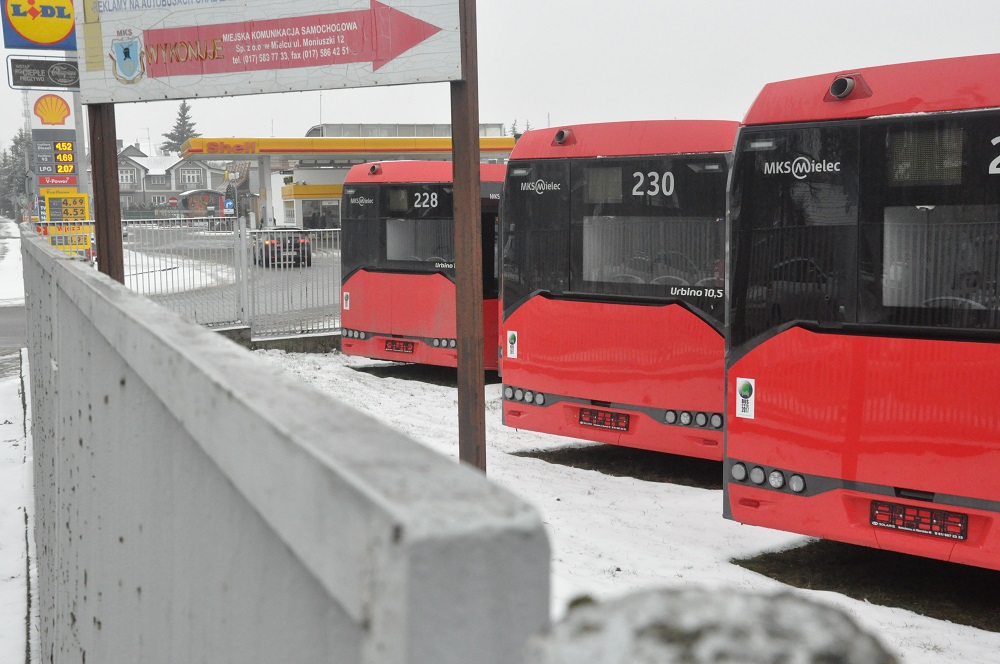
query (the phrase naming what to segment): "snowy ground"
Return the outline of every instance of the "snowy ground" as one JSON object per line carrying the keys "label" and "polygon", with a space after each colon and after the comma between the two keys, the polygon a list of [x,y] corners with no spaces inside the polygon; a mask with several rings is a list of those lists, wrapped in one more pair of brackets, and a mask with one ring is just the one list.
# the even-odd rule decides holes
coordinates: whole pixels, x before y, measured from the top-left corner
{"label": "snowy ground", "polygon": [[[613,476],[550,463],[512,453],[574,445],[569,439],[502,427],[500,384],[486,386],[487,422],[487,469],[489,478],[528,499],[541,511],[553,547],[553,614],[560,617],[568,600],[579,595],[607,598],[640,588],[696,586],[773,593],[788,587],[731,563],[732,559],[790,547],[808,541],[799,536],[738,524],[721,518],[722,492]],[[458,459],[456,388],[391,377],[394,370],[362,371],[358,368],[389,367],[389,363],[348,357],[335,352],[323,355],[262,351],[256,352],[323,391],[368,413],[447,457]],[[840,607],[908,664],[985,663],[1000,662],[1000,634],[924,617],[902,609],[882,607],[829,592],[800,591],[810,598]]]}
{"label": "snowy ground", "polygon": [[[574,444],[567,439],[509,429],[500,424],[500,386],[488,385],[487,392],[488,477],[530,500],[543,515],[553,548],[553,614],[560,617],[568,600],[581,594],[605,599],[638,589],[695,585],[720,589],[739,589],[768,593],[788,589],[782,584],[730,563],[731,559],[789,547],[807,540],[798,536],[737,524],[721,519],[721,491],[649,482],[547,463],[538,459],[514,456],[514,452],[555,448]],[[446,456],[457,460],[457,397],[455,388],[401,379],[388,363],[351,358],[335,353],[321,355],[260,351],[256,354],[279,365],[319,389],[370,414]],[[24,661],[27,576],[24,513],[31,514],[30,437],[25,436],[18,376],[0,376],[0,663]],[[895,652],[905,664],[1000,663],[1000,634],[927,618],[902,609],[888,608],[826,592],[798,591],[811,598],[840,607]],[[0,306],[23,302],[19,245],[15,225],[0,219]],[[368,367],[391,367],[373,372],[357,370]]]}

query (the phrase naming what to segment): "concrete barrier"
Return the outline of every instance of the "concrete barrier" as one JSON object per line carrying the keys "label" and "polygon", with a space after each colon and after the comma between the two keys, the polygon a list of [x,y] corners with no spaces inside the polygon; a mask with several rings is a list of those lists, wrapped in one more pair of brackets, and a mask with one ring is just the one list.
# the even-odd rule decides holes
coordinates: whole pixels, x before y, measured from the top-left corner
{"label": "concrete barrier", "polygon": [[43,662],[246,663],[251,662],[485,664],[519,662],[528,635],[548,624],[550,550],[536,510],[467,467],[459,466],[280,372],[235,344],[160,307],[55,250],[22,225],[33,420],[41,657]]}

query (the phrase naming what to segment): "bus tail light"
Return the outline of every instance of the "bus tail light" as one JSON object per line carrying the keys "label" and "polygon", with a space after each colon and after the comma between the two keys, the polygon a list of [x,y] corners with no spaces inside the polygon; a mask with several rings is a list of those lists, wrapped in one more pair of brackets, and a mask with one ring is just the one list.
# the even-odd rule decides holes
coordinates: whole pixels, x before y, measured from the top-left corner
{"label": "bus tail light", "polygon": [[799,475],[792,475],[789,479],[788,485],[791,490],[795,493],[802,493],[805,489],[805,481],[803,477]]}
{"label": "bus tail light", "polygon": [[783,474],[780,470],[772,470],[768,476],[768,484],[774,489],[778,490],[784,487],[785,483],[785,478]]}
{"label": "bus tail light", "polygon": [[506,384],[503,389],[503,395],[505,399],[515,401],[541,406],[545,405],[546,398],[543,393],[515,387]]}
{"label": "bus tail light", "polygon": [[748,473],[746,467],[743,463],[737,463],[732,466],[730,473],[733,479],[739,482],[742,482],[746,480]]}
{"label": "bus tail light", "polygon": [[759,466],[757,466],[750,470],[749,475],[751,481],[755,484],[759,485],[763,484],[766,478],[765,472],[763,468]]}

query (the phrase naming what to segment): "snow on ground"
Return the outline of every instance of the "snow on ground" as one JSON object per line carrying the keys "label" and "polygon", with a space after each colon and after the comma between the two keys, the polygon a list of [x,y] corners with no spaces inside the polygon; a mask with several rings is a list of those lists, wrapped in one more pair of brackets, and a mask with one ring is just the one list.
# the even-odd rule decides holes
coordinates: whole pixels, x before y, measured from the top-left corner
{"label": "snow on ground", "polygon": [[[739,524],[722,519],[722,491],[650,482],[558,465],[511,453],[581,444],[566,438],[507,428],[501,424],[501,385],[487,385],[487,477],[529,500],[540,511],[552,544],[553,615],[558,618],[569,600],[582,594],[605,599],[638,589],[696,586],[768,593],[789,590],[787,586],[733,564],[729,560],[794,546],[809,541],[800,536]],[[321,390],[369,414],[445,456],[458,460],[456,388],[393,378],[392,364],[333,353],[321,355],[257,350],[259,354]],[[834,593],[796,590],[809,598],[838,606],[900,656],[906,664],[984,663],[1000,661],[1000,634],[924,617],[906,610],[878,606]],[[373,372],[358,369],[381,367]]]}
{"label": "snow on ground", "polygon": [[13,221],[0,217],[0,306],[24,305],[24,297],[20,236],[18,227]]}
{"label": "snow on ground", "polygon": [[[0,376],[0,662],[25,662],[26,642],[26,623],[28,576],[25,514],[33,518],[32,468],[30,437],[26,435],[22,404],[20,375]],[[37,632],[32,638],[37,639]]]}

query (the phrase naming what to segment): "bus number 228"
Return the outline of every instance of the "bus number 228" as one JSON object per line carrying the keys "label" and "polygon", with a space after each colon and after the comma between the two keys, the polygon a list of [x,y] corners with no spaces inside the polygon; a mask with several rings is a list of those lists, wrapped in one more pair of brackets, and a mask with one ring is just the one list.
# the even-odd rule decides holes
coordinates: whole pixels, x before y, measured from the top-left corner
{"label": "bus number 228", "polygon": [[674,177],[671,171],[660,173],[652,171],[646,174],[639,172],[634,172],[635,184],[632,191],[632,196],[656,196],[661,194],[665,196],[671,196],[674,192]]}
{"label": "bus number 228", "polygon": [[414,202],[414,208],[436,208],[438,205],[438,194],[435,192],[414,192],[415,199]]}

